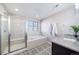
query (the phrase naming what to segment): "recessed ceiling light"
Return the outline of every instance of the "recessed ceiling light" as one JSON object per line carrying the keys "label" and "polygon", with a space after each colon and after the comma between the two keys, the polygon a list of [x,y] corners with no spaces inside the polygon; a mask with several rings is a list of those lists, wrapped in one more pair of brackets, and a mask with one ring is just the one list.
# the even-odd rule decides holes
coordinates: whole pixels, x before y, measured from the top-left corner
{"label": "recessed ceiling light", "polygon": [[19,9],[17,8],[15,8],[15,11],[19,11]]}

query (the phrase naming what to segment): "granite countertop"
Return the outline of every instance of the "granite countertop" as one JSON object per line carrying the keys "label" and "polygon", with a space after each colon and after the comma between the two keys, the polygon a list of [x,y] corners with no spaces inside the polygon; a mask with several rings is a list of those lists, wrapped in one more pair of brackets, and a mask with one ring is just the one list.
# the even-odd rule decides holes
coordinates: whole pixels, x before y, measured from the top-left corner
{"label": "granite countertop", "polygon": [[60,37],[56,37],[58,38],[52,38],[52,42],[62,46],[72,50],[78,52],[79,52],[79,43],[76,39],[66,38]]}

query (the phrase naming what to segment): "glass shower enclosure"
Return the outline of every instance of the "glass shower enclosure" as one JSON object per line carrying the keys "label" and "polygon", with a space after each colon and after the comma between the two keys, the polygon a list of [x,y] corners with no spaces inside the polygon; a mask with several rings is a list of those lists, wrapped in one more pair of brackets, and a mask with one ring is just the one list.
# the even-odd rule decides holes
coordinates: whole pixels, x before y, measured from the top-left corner
{"label": "glass shower enclosure", "polygon": [[1,14],[0,19],[0,44],[1,54],[5,54],[8,53],[8,17],[6,16],[2,16]]}
{"label": "glass shower enclosure", "polygon": [[25,21],[21,20],[23,19],[18,19],[14,17],[11,17],[10,24],[10,48],[11,46],[10,50],[13,51],[23,48],[25,48]]}
{"label": "glass shower enclosure", "polygon": [[7,16],[9,17],[5,16],[2,16],[1,14],[0,19],[0,54],[5,54],[13,52],[21,49],[26,48],[27,44],[27,40],[26,31],[26,27],[25,29],[26,25],[25,27],[25,21],[21,19],[17,19],[13,17]]}

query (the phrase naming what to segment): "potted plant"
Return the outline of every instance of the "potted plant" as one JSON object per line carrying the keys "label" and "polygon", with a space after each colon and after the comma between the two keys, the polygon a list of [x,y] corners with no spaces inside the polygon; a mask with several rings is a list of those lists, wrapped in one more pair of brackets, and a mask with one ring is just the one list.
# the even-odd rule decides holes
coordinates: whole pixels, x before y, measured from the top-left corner
{"label": "potted plant", "polygon": [[79,40],[78,37],[79,25],[72,25],[71,27],[73,30],[75,34],[74,33],[74,37],[78,40]]}

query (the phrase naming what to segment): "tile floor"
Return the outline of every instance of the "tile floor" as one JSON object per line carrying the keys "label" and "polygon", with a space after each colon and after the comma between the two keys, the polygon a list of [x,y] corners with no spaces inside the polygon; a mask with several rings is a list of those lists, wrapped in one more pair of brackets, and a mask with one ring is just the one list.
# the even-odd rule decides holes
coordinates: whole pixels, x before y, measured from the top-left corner
{"label": "tile floor", "polygon": [[51,44],[47,43],[45,43],[37,47],[33,48],[29,50],[27,50],[23,52],[16,54],[17,55],[51,55]]}

